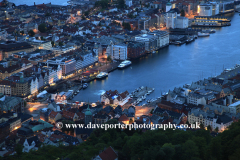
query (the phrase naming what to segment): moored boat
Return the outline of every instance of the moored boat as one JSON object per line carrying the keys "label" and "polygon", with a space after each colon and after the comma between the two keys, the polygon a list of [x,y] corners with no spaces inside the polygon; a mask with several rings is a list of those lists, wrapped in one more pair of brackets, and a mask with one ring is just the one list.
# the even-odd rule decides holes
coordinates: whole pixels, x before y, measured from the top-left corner
{"label": "moored boat", "polygon": [[109,74],[105,72],[101,72],[95,77],[98,79],[102,79],[107,77],[108,75]]}
{"label": "moored boat", "polygon": [[198,36],[201,37],[206,37],[211,36],[209,35],[211,34],[207,33],[198,32]]}
{"label": "moored boat", "polygon": [[121,63],[118,67],[120,69],[122,69],[132,64],[132,62],[128,60],[126,60],[122,62]]}

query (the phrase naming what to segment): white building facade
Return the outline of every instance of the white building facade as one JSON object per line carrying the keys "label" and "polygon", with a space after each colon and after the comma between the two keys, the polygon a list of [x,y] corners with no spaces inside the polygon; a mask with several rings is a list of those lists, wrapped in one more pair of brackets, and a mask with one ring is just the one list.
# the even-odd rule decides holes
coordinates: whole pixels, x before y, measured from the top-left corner
{"label": "white building facade", "polygon": [[127,58],[127,45],[123,44],[121,45],[114,45],[113,48],[113,57],[112,58],[116,60],[126,60]]}

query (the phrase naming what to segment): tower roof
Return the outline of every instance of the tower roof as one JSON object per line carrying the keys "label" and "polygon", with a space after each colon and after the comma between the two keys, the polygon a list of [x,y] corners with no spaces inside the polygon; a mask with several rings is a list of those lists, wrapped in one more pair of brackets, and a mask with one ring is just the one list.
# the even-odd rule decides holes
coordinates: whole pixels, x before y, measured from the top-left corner
{"label": "tower roof", "polygon": [[92,111],[91,113],[89,106],[89,102],[88,104],[88,107],[86,113],[85,111],[85,116],[89,115],[90,117],[92,115]]}

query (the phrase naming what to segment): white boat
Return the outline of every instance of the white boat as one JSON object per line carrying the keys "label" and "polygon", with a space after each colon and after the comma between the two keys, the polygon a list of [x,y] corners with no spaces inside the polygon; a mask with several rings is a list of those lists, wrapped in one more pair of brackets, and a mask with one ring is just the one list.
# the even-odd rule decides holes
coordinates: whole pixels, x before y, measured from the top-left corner
{"label": "white boat", "polygon": [[124,60],[126,61],[121,62],[119,66],[117,67],[120,69],[122,69],[132,64],[132,62],[128,60]]}
{"label": "white boat", "polygon": [[141,89],[144,89],[144,86],[142,86]]}
{"label": "white boat", "polygon": [[96,77],[98,79],[102,79],[108,76],[108,73],[104,72],[100,72]]}
{"label": "white boat", "polygon": [[211,36],[209,35],[211,34],[207,33],[198,32],[198,36],[200,37],[204,37]]}
{"label": "white boat", "polygon": [[144,97],[141,99],[145,100],[146,98],[146,96],[142,96]]}
{"label": "white boat", "polygon": [[78,93],[81,91],[77,90],[77,94]]}
{"label": "white boat", "polygon": [[152,88],[152,91],[156,90],[154,89],[156,88]]}
{"label": "white boat", "polygon": [[142,100],[143,99],[139,98],[139,102],[142,102]]}

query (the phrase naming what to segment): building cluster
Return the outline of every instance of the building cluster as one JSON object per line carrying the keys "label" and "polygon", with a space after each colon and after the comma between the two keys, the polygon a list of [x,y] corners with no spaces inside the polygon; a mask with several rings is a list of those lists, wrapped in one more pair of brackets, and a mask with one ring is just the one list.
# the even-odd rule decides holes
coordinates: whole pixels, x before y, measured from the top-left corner
{"label": "building cluster", "polygon": [[164,100],[163,100],[158,104],[158,108],[169,111],[177,113],[181,113],[187,116],[188,123],[196,123],[202,124],[204,128],[209,128],[209,125],[212,130],[221,131],[226,130],[229,125],[234,122],[238,121],[240,117],[240,103],[239,98],[240,84],[239,77],[240,69],[237,65],[234,69],[227,69],[220,75],[216,77],[200,80],[191,84],[187,84],[182,87],[176,88],[171,91],[169,90],[168,94],[164,96]]}

